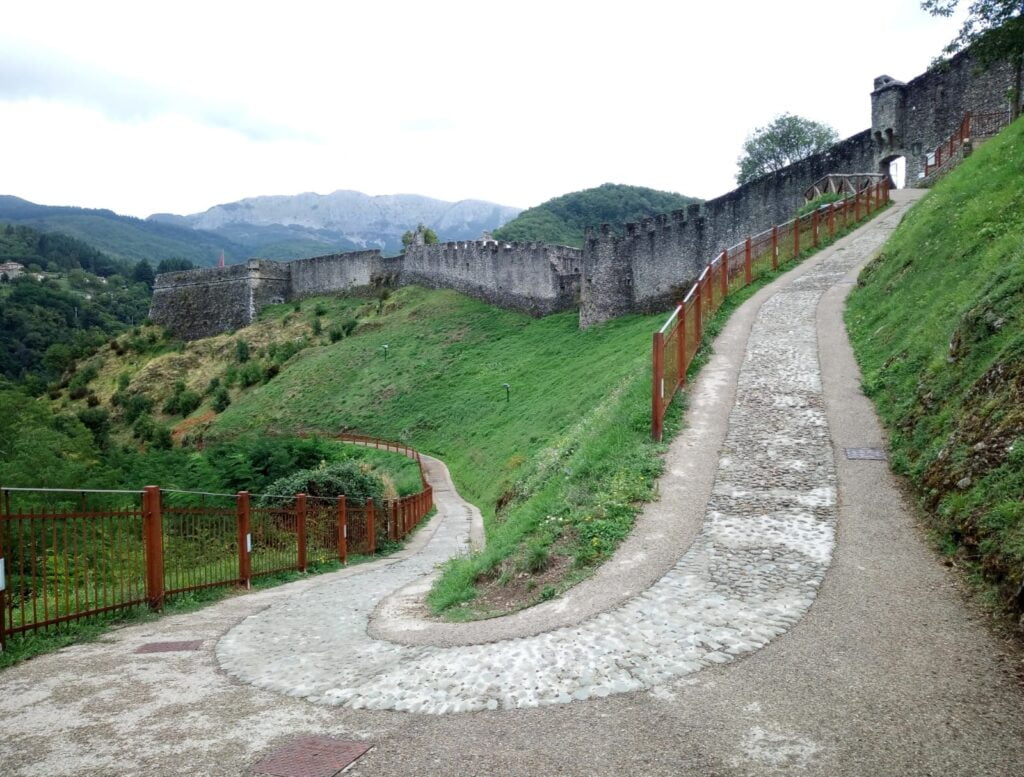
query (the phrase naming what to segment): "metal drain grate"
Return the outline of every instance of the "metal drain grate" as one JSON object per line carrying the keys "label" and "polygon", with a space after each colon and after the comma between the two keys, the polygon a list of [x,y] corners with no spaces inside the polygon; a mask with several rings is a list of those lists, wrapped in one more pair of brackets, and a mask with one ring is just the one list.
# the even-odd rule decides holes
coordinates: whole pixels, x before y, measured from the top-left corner
{"label": "metal drain grate", "polygon": [[887,455],[884,449],[876,448],[844,448],[847,459],[854,460],[878,460],[883,461],[887,459]]}
{"label": "metal drain grate", "polygon": [[136,653],[157,653],[162,652],[195,651],[201,647],[202,640],[192,640],[190,641],[180,641],[156,642],[144,644],[134,651]]}
{"label": "metal drain grate", "polygon": [[275,777],[332,777],[370,750],[370,745],[360,742],[340,740],[322,736],[310,736],[297,739],[268,754],[253,767],[252,774],[257,775],[271,775]]}

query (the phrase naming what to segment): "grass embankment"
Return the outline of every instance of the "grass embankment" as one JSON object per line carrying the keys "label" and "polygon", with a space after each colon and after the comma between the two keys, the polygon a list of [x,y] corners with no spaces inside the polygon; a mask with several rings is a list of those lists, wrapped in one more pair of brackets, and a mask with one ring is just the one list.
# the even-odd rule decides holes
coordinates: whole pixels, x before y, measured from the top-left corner
{"label": "grass embankment", "polygon": [[[649,340],[655,318],[631,315],[581,333],[575,311],[538,319],[499,309],[452,292],[405,288],[361,311],[356,335],[301,352],[270,382],[237,398],[203,433],[213,440],[262,429],[327,433],[345,429],[405,441],[446,460],[462,494],[481,508],[487,525],[488,545],[481,555],[453,561],[430,600],[441,611],[478,597],[472,608],[459,608],[476,616],[514,608],[550,596],[586,574],[625,537],[642,502],[651,498],[654,480],[661,470],[660,446],[649,442]],[[268,321],[290,314],[285,304],[264,312]],[[334,323],[328,311],[324,326]]]}
{"label": "grass embankment", "polygon": [[964,563],[989,600],[1021,610],[1024,566],[1024,172],[1024,123],[1018,121],[950,172],[909,214],[878,257],[864,272],[848,306],[847,324],[864,377],[864,386],[890,431],[891,465],[913,483],[943,551]]}

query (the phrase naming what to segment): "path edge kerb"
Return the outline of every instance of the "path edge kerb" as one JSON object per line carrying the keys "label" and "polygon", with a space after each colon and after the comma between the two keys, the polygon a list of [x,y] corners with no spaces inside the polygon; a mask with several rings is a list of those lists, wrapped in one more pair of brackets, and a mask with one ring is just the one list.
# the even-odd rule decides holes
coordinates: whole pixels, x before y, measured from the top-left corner
{"label": "path edge kerb", "polygon": [[[739,375],[754,322],[763,303],[779,291],[795,282],[835,253],[846,248],[863,232],[879,222],[875,217],[757,291],[734,311],[723,329],[712,343],[712,356],[686,391],[688,403],[683,428],[671,443],[665,458],[665,471],[657,482],[658,499],[645,505],[627,539],[593,575],[554,600],[496,618],[459,623],[444,622],[426,616],[425,594],[438,572],[407,585],[382,599],[371,614],[366,632],[372,638],[410,646],[465,646],[533,636],[558,628],[574,626],[618,606],[649,588],[670,570],[688,550],[701,528],[717,472],[718,457],[727,433]],[[479,515],[479,511],[454,492],[455,496]]]}

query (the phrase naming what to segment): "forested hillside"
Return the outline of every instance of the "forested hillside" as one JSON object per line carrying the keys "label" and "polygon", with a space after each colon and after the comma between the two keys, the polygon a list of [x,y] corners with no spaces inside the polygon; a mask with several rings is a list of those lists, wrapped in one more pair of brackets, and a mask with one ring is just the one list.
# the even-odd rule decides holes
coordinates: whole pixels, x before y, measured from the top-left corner
{"label": "forested hillside", "polygon": [[585,228],[607,223],[615,227],[700,202],[697,198],[647,188],[607,183],[598,187],[564,195],[522,212],[518,217],[493,233],[496,239],[508,241],[535,241],[581,247]]}
{"label": "forested hillside", "polygon": [[[40,393],[47,383],[57,380],[74,359],[80,358],[115,334],[143,321],[148,313],[154,269],[147,263],[132,264],[111,257],[83,242],[59,233],[43,233],[25,226],[0,225],[0,262],[18,262],[29,271],[15,278],[0,277],[0,376],[15,381],[26,381],[32,393]],[[187,262],[166,260],[162,269],[179,269],[189,266]]]}
{"label": "forested hillside", "polygon": [[133,263],[144,259],[154,263],[171,259],[187,259],[197,266],[215,266],[222,250],[228,262],[242,261],[250,255],[249,249],[221,236],[179,225],[124,216],[108,210],[39,205],[13,196],[0,195],[0,221],[28,226],[43,232],[59,232],[85,242],[113,258]]}

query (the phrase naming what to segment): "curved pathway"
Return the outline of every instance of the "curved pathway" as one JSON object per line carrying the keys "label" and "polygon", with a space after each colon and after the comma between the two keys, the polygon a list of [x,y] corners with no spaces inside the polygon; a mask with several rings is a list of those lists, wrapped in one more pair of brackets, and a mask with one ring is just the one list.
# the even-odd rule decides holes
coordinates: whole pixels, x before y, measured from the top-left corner
{"label": "curved pathway", "polygon": [[[435,543],[465,549],[473,511],[439,488],[438,500],[449,517],[424,526],[395,556],[107,632],[95,642],[79,644],[0,672],[0,773],[14,777],[210,776],[249,777],[266,753],[308,735],[360,740],[374,747],[345,773],[354,777],[389,775],[435,777],[439,774],[714,776],[719,777],[807,776],[996,777],[1024,774],[1024,695],[1013,674],[1024,672],[1024,658],[993,635],[975,609],[962,603],[955,579],[923,542],[912,509],[884,462],[846,461],[841,447],[882,446],[885,438],[870,403],[859,391],[859,376],[841,323],[842,301],[858,271],[846,251],[864,257],[897,222],[910,193],[898,192],[898,206],[760,291],[734,313],[691,392],[686,428],[671,444],[657,502],[650,504],[614,558],[566,596],[508,618],[459,625],[421,623],[408,608],[417,581],[388,597],[399,583],[378,583],[410,562],[430,572],[417,556]],[[777,601],[793,604],[771,628],[789,630],[742,659],[681,674],[679,648],[689,634],[653,643],[674,666],[664,668],[623,643],[621,681],[652,684],[649,689],[571,703],[450,715],[418,715],[329,704],[314,704],[238,681],[223,671],[219,659],[236,650],[248,662],[249,638],[228,644],[280,614],[302,626],[301,612],[320,605],[320,620],[342,614],[346,603],[322,596],[325,587],[343,597],[376,577],[382,601],[348,599],[377,638],[307,663],[303,674],[346,676],[349,666],[365,667],[353,689],[403,679],[395,654],[420,669],[490,638],[496,651],[545,644],[534,637],[609,624],[643,606],[651,613],[661,606],[654,593],[680,601],[663,577],[679,577],[684,556],[706,603],[722,588],[721,610],[693,611],[698,623],[721,614],[724,633],[717,652],[732,657],[725,636],[738,637],[740,627],[723,603],[756,600],[761,579]],[[802,428],[810,429],[815,449],[754,449],[766,471],[718,453],[747,445],[737,426],[740,412],[767,424],[760,387],[740,370],[771,351],[747,346],[755,325],[766,334],[792,326],[781,311],[782,295],[815,295],[828,284],[815,310],[817,348],[800,349],[820,366],[820,385],[801,382],[809,362],[794,359],[783,407]],[[835,504],[795,479],[804,502],[772,487],[796,462],[834,482]],[[760,577],[755,546],[800,564],[787,600],[778,569]],[[279,655],[271,685],[287,671],[288,644],[303,636],[270,629],[266,653]],[[144,643],[197,639],[196,652],[140,654],[134,651]],[[748,495],[757,491],[783,509],[743,523],[730,516],[770,513]],[[831,445],[819,460],[816,428],[826,420]],[[641,627],[657,640],[666,628],[649,616]],[[417,693],[439,672],[417,672]],[[717,651],[702,642],[695,668]],[[564,675],[583,689],[581,673],[570,665]],[[433,478],[444,478],[443,464],[427,462]],[[752,568],[745,577],[731,571],[743,561]],[[831,546],[831,565],[814,588]],[[329,642],[339,638],[326,628],[316,633]],[[550,656],[537,652],[536,667],[545,667]],[[748,545],[746,528],[753,528],[758,545]],[[792,327],[809,334],[803,315]],[[836,284],[829,272],[851,271]],[[813,593],[814,604],[792,623]],[[710,499],[721,508],[705,515]],[[477,677],[483,685],[505,680]]]}
{"label": "curved pathway", "polygon": [[[298,597],[246,619],[222,639],[216,651],[222,667],[234,677],[264,688],[326,704],[432,713],[503,709],[569,702],[650,688],[761,648],[796,622],[812,603],[831,557],[836,516],[836,476],[822,392],[815,315],[821,294],[879,249],[889,230],[867,230],[845,250],[831,252],[782,285],[760,307],[748,339],[702,530],[682,558],[647,590],[616,607],[578,623],[531,636],[493,641],[484,622],[479,644],[448,647],[403,644],[373,637],[367,625],[375,606],[397,588],[428,577],[435,567],[462,549],[458,539],[468,532],[466,505],[450,490],[440,502],[441,517],[423,551],[388,569],[320,585]],[[421,581],[413,590],[421,594],[427,586]]]}

